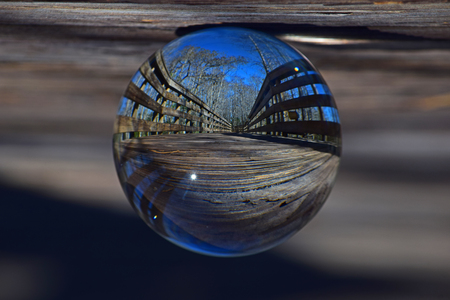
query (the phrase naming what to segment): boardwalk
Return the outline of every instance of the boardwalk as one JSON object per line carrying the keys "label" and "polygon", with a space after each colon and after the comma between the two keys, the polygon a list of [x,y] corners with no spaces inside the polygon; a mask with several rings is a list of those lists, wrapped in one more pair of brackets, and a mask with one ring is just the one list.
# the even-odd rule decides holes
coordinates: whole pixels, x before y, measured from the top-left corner
{"label": "boardwalk", "polygon": [[[153,136],[127,140],[116,144],[119,155],[120,172],[125,182],[125,189],[144,219],[164,233],[167,229],[167,224],[163,224],[162,214],[191,235],[216,246],[231,249],[236,249],[249,242],[255,245],[268,244],[281,237],[286,236],[303,226],[320,208],[330,191],[340,158],[332,153],[329,146],[286,138],[245,134],[185,134]],[[207,226],[211,229],[205,231],[203,226]],[[266,240],[261,243],[261,236]]]}
{"label": "boardwalk", "polygon": [[[388,299],[435,300],[450,299],[450,155],[450,108],[450,52],[447,42],[424,40],[406,42],[399,36],[390,41],[330,46],[294,44],[321,70],[337,102],[343,127],[344,149],[337,181],[328,200],[314,219],[290,240],[271,251],[241,259],[216,259],[180,249],[156,235],[133,213],[119,185],[111,157],[111,128],[119,100],[134,71],[148,56],[174,38],[175,27],[204,23],[257,21],[253,28],[265,28],[279,35],[282,28],[312,35],[320,30],[329,37],[342,37],[336,33],[359,32],[364,39],[381,32],[374,30],[338,27],[336,22],[368,28],[385,25],[380,30],[442,35],[448,30],[449,3],[435,4],[440,10],[416,2],[365,4],[335,1],[342,5],[309,4],[256,6],[193,5],[153,6],[149,4],[111,4],[2,2],[4,21],[22,26],[4,25],[0,31],[0,88],[2,92],[0,118],[1,227],[0,299],[48,300],[106,298],[111,299],[260,299]],[[309,14],[308,23],[333,27],[299,25]],[[338,16],[332,12],[350,12],[357,7],[352,15]]]}

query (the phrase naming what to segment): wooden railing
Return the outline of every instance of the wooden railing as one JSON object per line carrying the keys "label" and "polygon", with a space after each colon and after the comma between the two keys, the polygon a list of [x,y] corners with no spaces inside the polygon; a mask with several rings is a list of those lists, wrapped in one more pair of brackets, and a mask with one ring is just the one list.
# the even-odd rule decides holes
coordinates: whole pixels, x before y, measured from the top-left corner
{"label": "wooden railing", "polygon": [[193,133],[216,132],[227,132],[231,131],[231,124],[222,117],[213,111],[201,100],[184,87],[172,80],[161,55],[161,51],[158,51],[143,64],[130,83],[124,95],[123,103],[124,109],[119,111],[116,121],[115,133],[124,132],[142,133],[146,135],[166,133]]}
{"label": "wooden railing", "polygon": [[320,141],[329,142],[338,144],[341,134],[340,122],[335,102],[328,88],[317,71],[310,68],[305,60],[300,59],[288,63],[268,73],[256,100],[249,114],[249,121],[244,127],[245,132],[292,137],[305,137]]}

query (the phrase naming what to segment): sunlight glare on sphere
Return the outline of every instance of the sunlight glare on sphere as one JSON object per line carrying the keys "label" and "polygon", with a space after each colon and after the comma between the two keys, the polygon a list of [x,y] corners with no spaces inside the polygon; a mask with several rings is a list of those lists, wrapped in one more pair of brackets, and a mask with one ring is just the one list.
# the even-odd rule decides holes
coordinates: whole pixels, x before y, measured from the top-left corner
{"label": "sunlight glare on sphere", "polygon": [[330,90],[320,74],[302,54],[290,46],[271,36],[253,30],[223,27],[198,31],[174,40],[148,58],[133,76],[119,104],[114,129],[113,146],[116,169],[125,194],[138,215],[156,232],[171,242],[194,252],[216,256],[243,256],[265,251],[285,241],[309,222],[322,206],[329,194],[334,183],[340,159],[341,147],[341,128],[337,108]]}

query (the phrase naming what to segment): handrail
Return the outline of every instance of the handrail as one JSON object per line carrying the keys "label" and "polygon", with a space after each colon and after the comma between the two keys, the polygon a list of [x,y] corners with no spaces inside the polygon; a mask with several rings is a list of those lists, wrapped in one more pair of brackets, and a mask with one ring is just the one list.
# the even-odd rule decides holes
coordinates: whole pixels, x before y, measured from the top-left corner
{"label": "handrail", "polygon": [[[215,112],[205,103],[187,89],[173,80],[170,76],[161,54],[161,50],[159,50],[148,59],[141,67],[139,71],[143,79],[137,84],[131,81],[125,93],[124,97],[136,103],[133,110],[133,117],[140,105],[151,110],[157,117],[153,116],[151,120],[147,120],[137,119],[130,116],[118,116],[116,126],[116,132],[131,132],[135,131],[160,132],[168,131],[173,132],[230,132],[232,128],[231,124],[225,119]],[[151,97],[149,90],[155,90],[156,96]]]}
{"label": "handrail", "polygon": [[[249,121],[243,127],[244,132],[274,135],[296,137],[313,136],[316,141],[336,141],[339,145],[341,130],[335,102],[328,88],[319,73],[311,67],[305,59],[299,59],[287,63],[268,73],[248,117]],[[313,116],[307,114],[315,113]]]}

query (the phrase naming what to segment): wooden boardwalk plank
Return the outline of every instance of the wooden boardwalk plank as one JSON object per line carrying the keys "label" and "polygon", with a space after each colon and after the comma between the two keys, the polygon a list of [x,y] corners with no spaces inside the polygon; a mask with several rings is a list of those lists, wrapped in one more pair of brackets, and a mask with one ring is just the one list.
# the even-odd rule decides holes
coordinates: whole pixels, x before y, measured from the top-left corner
{"label": "wooden boardwalk plank", "polygon": [[173,31],[180,27],[207,24],[234,23],[266,23],[305,24],[318,26],[341,27],[346,26],[365,27],[383,31],[431,38],[450,39],[450,28],[448,24],[448,17],[450,13],[450,7],[448,3],[439,1],[401,2],[377,2],[367,1],[363,3],[328,1],[318,3],[305,2],[297,4],[241,4],[229,3],[225,5],[214,4],[210,5],[150,4],[108,3],[57,3],[9,2],[0,4],[0,24],[54,25],[65,26],[70,25],[100,27],[124,27],[143,28]]}
{"label": "wooden boardwalk plank", "polygon": [[[123,166],[121,172],[126,177],[125,184],[130,199],[134,199],[139,193],[140,213],[144,219],[153,220],[155,215],[166,218],[195,237],[219,247],[235,247],[242,243],[250,243],[264,237],[263,243],[269,242],[276,236],[285,234],[293,228],[299,228],[319,209],[330,190],[339,164],[339,157],[332,154],[300,146],[298,142],[287,139],[274,137],[262,138],[258,136],[233,134],[217,134],[195,134],[154,136],[122,141],[119,147],[121,152],[119,165]],[[203,225],[208,225],[211,229],[203,230]],[[160,230],[167,230],[166,226],[161,225]]]}

